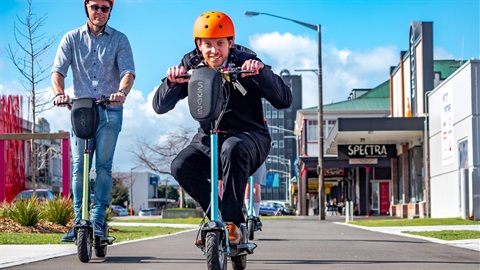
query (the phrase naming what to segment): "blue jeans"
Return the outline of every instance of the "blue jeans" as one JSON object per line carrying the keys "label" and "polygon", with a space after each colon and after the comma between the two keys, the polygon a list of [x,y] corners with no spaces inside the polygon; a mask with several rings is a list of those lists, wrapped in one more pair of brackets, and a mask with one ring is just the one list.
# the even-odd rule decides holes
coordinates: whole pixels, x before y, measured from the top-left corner
{"label": "blue jeans", "polygon": [[[89,140],[89,147],[90,151],[89,160],[89,170],[91,169],[93,157],[95,156],[95,166],[96,174],[94,194],[94,199],[92,209],[92,221],[97,220],[103,222],[105,220],[106,210],[109,205],[112,186],[112,168],[114,153],[118,136],[121,130],[123,118],[123,106],[117,106],[113,107],[107,106],[106,111],[99,106],[99,125],[95,137]],[[73,165],[72,189],[75,215],[75,220],[87,219],[90,217],[81,217],[81,213],[83,190],[83,172],[84,164],[85,140],[74,136],[72,149]]]}

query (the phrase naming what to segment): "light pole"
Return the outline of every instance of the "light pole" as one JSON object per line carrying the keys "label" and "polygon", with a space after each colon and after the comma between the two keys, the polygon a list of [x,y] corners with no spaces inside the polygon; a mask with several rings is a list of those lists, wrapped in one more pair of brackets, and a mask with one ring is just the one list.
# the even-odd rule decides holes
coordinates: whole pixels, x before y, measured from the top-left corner
{"label": "light pole", "polygon": [[[292,19],[271,14],[267,13],[250,11],[246,11],[245,14],[247,16],[252,16],[265,15],[285,20],[291,21],[311,29],[317,31],[318,37],[318,67],[317,71],[318,83],[318,130],[319,138],[318,142],[319,148],[317,169],[319,186],[319,220],[325,220],[325,192],[324,185],[323,152],[323,100],[322,77],[322,60],[321,37],[321,24],[315,25],[311,24]],[[305,198],[301,198],[300,203],[301,211],[304,212],[306,211],[306,202]]]}
{"label": "light pole", "polygon": [[130,171],[130,216],[134,215],[133,214],[133,170],[137,169],[138,168],[142,166],[135,166],[137,167],[132,167]]}

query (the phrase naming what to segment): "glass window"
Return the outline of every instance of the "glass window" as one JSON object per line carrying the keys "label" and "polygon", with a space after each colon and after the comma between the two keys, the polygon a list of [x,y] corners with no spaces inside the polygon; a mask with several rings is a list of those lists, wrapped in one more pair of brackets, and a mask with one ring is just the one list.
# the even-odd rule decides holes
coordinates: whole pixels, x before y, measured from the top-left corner
{"label": "glass window", "polygon": [[279,148],[284,148],[284,141],[279,141]]}
{"label": "glass window", "polygon": [[308,120],[307,133],[307,141],[310,142],[318,142],[318,121],[316,120]]}
{"label": "glass window", "polygon": [[282,118],[283,120],[284,116],[284,112],[285,111],[281,110],[277,113],[279,114],[279,118]]}
{"label": "glass window", "polygon": [[415,147],[409,150],[409,159],[410,167],[409,188],[410,202],[418,202],[423,201],[423,191],[424,187],[423,182],[423,177],[422,173],[423,169],[423,153],[421,147]]}
{"label": "glass window", "polygon": [[397,157],[397,170],[398,174],[397,181],[397,188],[398,186],[397,193],[398,203],[401,204],[403,203],[403,168],[402,164],[403,154]]}
{"label": "glass window", "polygon": [[324,123],[324,138],[327,138],[329,134],[330,134],[334,127],[337,121],[335,120],[325,120]]}

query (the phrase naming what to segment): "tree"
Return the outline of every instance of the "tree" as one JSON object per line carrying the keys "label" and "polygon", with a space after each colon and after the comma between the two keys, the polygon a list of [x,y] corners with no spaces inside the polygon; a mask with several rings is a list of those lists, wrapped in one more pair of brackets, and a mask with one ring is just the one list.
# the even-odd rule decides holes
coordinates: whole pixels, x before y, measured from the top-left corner
{"label": "tree", "polygon": [[[176,157],[178,153],[188,145],[194,132],[192,128],[179,127],[178,129],[160,137],[160,142],[156,144],[152,144],[151,140],[147,140],[146,138],[137,138],[134,143],[130,148],[129,151],[133,154],[135,163],[147,168],[159,174],[167,174],[171,176],[170,165],[174,157]],[[179,188],[180,198],[180,207],[183,207],[184,192],[182,188]]]}
{"label": "tree", "polygon": [[123,185],[123,183],[122,179],[118,178],[115,176],[112,177],[113,182],[111,194],[111,204],[114,205],[119,205],[124,206],[124,202],[130,201],[129,200],[129,194],[128,196],[129,191],[128,188]]}
{"label": "tree", "polygon": [[[43,60],[49,60],[46,56],[51,46],[56,42],[57,38],[55,35],[47,39],[44,34],[40,33],[40,29],[44,26],[47,18],[46,15],[37,17],[33,11],[32,4],[32,0],[27,0],[28,6],[27,13],[23,21],[17,14],[18,23],[14,21],[14,34],[17,47],[15,50],[9,45],[6,49],[8,57],[23,77],[22,84],[29,95],[32,120],[31,133],[35,133],[36,127],[36,116],[46,110],[51,109],[46,104],[51,104],[51,100],[47,99],[45,94],[36,90],[37,85],[49,77],[50,73],[44,74],[50,69],[52,64],[43,65]],[[32,184],[34,191],[36,187],[37,157],[34,141],[30,140],[30,159],[32,179]]]}

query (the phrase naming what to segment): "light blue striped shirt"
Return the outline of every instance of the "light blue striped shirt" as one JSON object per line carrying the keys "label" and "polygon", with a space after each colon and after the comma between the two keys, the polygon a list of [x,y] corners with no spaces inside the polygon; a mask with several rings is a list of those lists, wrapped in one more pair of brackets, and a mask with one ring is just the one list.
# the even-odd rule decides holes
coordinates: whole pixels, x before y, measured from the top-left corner
{"label": "light blue striped shirt", "polygon": [[98,36],[94,36],[89,30],[86,23],[84,26],[68,32],[63,37],[58,48],[51,73],[57,72],[66,77],[70,65],[72,69],[74,92],[75,97],[94,97],[98,98],[102,95],[107,96],[118,91],[121,79],[125,74],[129,73],[135,75],[135,70],[133,56],[130,44],[126,35],[106,25],[104,32]]}

